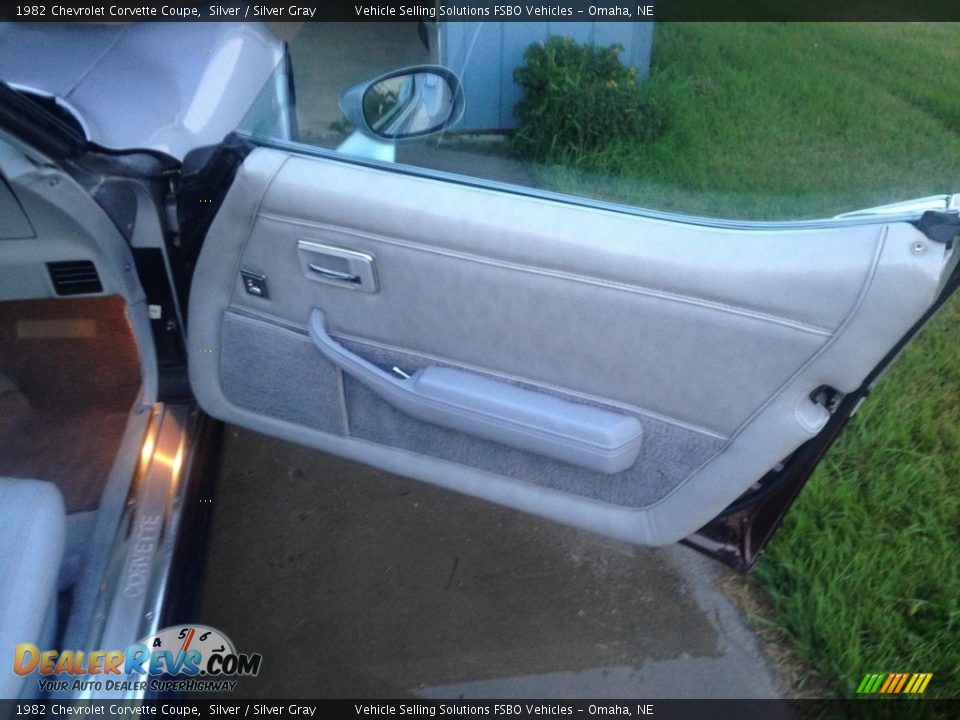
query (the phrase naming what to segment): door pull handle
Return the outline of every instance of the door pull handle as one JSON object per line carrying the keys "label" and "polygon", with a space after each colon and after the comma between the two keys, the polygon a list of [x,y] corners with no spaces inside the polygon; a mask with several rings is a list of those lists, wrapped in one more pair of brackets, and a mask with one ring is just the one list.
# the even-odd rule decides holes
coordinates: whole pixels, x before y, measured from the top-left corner
{"label": "door pull handle", "polygon": [[359,275],[338,271],[323,267],[314,263],[308,263],[309,269],[325,278],[340,281],[354,283],[361,283],[361,278]]}

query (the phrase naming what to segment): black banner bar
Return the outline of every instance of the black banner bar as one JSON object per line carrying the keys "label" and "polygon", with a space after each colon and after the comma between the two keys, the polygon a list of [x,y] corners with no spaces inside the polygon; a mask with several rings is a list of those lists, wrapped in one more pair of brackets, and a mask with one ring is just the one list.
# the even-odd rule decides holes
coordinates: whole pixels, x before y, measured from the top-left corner
{"label": "black banner bar", "polygon": [[63,0],[59,2],[22,2],[0,0],[0,19],[37,22],[210,21],[336,22],[357,21],[423,22],[429,21],[484,22],[621,22],[690,21],[960,21],[960,0],[559,0],[535,0],[512,4],[509,0],[310,0],[211,3],[143,1],[126,4],[96,0]]}
{"label": "black banner bar", "polygon": [[0,718],[100,718],[189,717],[254,718],[348,718],[362,720],[401,718],[503,718],[510,720],[546,720],[550,718],[623,718],[669,720],[787,720],[807,718],[903,718],[956,718],[960,709],[960,700],[891,699],[856,700],[582,700],[441,700],[402,699],[398,700],[256,700],[98,701],[43,700],[33,701],[0,700]]}

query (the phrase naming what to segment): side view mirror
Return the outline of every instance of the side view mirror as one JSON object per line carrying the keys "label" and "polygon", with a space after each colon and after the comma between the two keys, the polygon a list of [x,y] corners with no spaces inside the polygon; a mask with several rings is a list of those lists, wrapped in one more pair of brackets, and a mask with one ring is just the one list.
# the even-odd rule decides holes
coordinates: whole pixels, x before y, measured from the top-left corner
{"label": "side view mirror", "polygon": [[373,138],[390,142],[418,138],[440,132],[454,125],[463,114],[464,104],[462,86],[456,74],[445,67],[429,65],[411,67],[391,72],[369,81],[350,87],[340,95],[339,104],[345,118],[363,133]]}

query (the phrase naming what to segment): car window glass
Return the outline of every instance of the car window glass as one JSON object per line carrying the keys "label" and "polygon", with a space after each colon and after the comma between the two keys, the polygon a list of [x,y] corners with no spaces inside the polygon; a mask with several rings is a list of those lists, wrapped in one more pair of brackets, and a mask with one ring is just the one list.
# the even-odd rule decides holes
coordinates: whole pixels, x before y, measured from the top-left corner
{"label": "car window glass", "polygon": [[333,150],[353,131],[336,105],[340,92],[349,86],[409,65],[436,63],[453,68],[463,79],[466,109],[458,125],[438,136],[398,143],[396,157],[399,163],[655,209],[716,217],[775,220],[812,218],[957,190],[960,177],[960,135],[956,131],[960,93],[947,92],[948,69],[959,60],[960,27],[942,23],[481,23],[440,21],[416,23],[308,23],[275,27],[289,43],[296,89],[299,142]]}

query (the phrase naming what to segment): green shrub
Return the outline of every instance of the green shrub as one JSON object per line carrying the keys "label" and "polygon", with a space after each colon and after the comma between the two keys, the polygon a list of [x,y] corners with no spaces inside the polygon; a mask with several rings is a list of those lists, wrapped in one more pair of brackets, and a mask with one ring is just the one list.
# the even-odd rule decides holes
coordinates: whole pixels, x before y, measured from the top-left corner
{"label": "green shrub", "polygon": [[514,136],[514,150],[521,157],[544,162],[574,165],[589,164],[590,154],[607,145],[619,142],[639,143],[652,140],[660,134],[663,122],[657,108],[639,86],[636,71],[622,64],[618,56],[621,46],[600,47],[588,45],[579,45],[570,39],[554,36],[545,43],[532,43],[523,54],[527,65],[514,69],[514,78],[523,91],[523,97],[514,110],[519,126]]}

